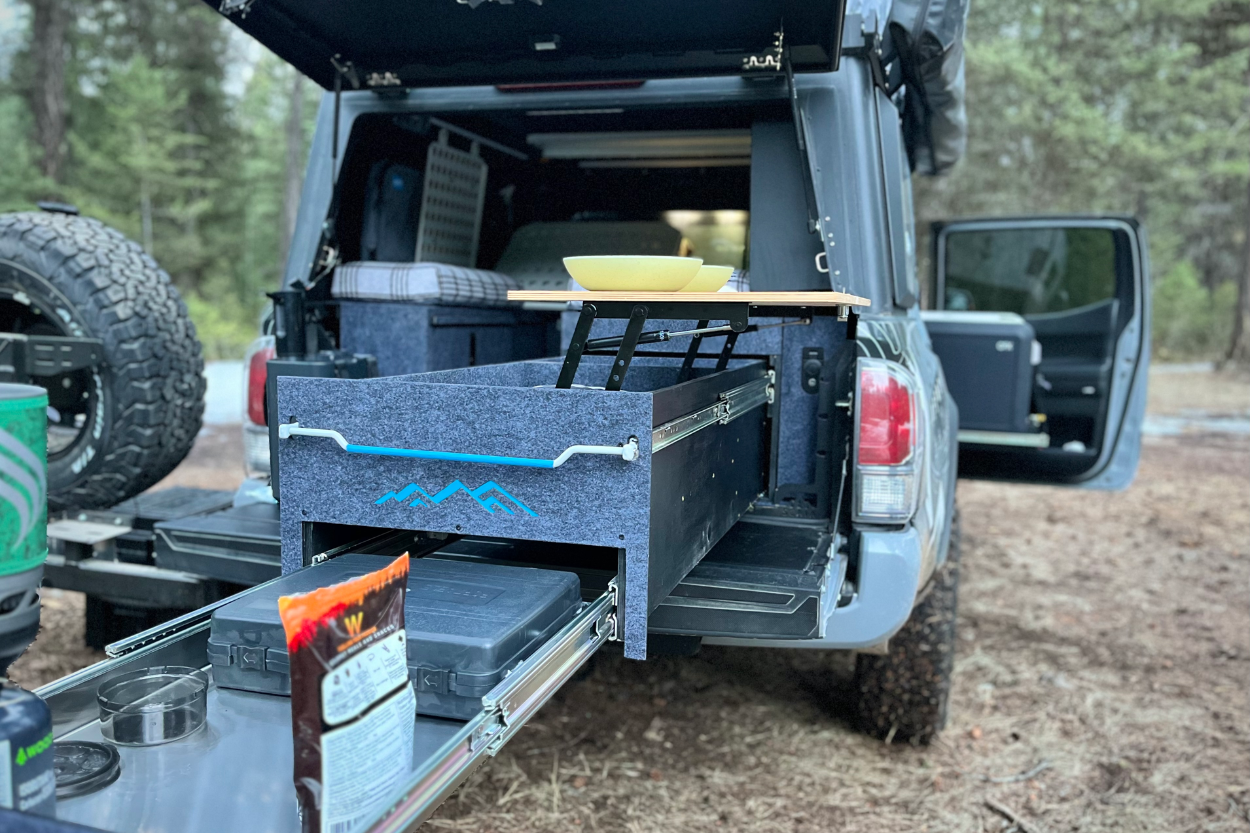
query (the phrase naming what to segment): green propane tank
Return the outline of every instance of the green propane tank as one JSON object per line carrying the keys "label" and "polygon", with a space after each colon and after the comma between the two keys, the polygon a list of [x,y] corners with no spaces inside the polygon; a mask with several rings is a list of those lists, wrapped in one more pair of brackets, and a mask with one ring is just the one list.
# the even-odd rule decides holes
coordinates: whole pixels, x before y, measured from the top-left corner
{"label": "green propane tank", "polygon": [[6,673],[9,664],[21,654],[37,635],[39,621],[39,588],[47,552],[47,395],[45,390],[35,386],[16,384],[0,384],[0,677]]}

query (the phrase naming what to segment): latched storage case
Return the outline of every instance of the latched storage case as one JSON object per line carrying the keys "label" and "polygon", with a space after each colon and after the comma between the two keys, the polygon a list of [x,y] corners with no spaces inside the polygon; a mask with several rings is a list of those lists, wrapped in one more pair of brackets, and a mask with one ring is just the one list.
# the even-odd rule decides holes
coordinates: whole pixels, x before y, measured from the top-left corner
{"label": "latched storage case", "polygon": [[[415,558],[411,563],[405,609],[408,663],[420,714],[468,720],[482,709],[481,699],[513,668],[573,618],[582,605],[578,576],[568,572]],[[266,585],[214,611],[207,651],[218,686],[272,694],[290,694],[289,659],[277,602],[280,596],[306,592],[368,573],[384,563],[380,555],[347,554]]]}
{"label": "latched storage case", "polygon": [[279,510],[275,504],[258,503],[228,508],[218,512],[161,522],[155,525],[155,559],[158,566],[244,585],[255,585],[281,575]]}
{"label": "latched storage case", "polygon": [[1034,382],[1034,366],[1038,358],[1033,327],[1023,318],[1013,313],[946,311],[926,311],[922,316],[935,352],[942,362],[949,390],[959,409],[960,429],[1012,433],[1026,433],[1034,430],[1029,420]]}

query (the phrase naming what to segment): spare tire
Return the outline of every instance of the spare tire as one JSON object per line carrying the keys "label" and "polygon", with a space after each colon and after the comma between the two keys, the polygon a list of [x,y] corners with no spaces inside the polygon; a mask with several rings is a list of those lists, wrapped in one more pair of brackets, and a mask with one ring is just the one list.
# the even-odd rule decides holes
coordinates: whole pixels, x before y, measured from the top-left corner
{"label": "spare tire", "polygon": [[184,304],[169,277],[139,245],[96,220],[65,213],[22,212],[0,215],[0,332],[97,338],[103,342],[104,361],[98,366],[31,380],[49,392],[48,491],[50,509],[107,508],[142,492],[169,474],[187,455],[201,426],[205,385],[201,348]]}

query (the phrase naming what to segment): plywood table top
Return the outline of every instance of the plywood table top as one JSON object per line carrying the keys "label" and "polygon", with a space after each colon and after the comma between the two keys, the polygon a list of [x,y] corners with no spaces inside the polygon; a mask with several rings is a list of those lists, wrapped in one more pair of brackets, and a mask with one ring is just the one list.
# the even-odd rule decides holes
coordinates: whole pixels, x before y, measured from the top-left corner
{"label": "plywood table top", "polygon": [[846,293],[827,291],[788,292],[784,291],[742,292],[669,292],[637,291],[625,292],[512,290],[507,293],[508,301],[529,302],[569,302],[576,301],[596,303],[609,302],[640,303],[738,303],[745,302],[756,307],[831,307],[850,306],[865,307],[870,305],[870,299]]}

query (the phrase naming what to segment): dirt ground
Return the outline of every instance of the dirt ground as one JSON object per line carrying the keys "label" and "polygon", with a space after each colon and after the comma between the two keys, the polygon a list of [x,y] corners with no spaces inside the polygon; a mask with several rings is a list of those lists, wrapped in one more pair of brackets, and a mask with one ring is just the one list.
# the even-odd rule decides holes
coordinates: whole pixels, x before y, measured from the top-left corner
{"label": "dirt ground", "polygon": [[1163,365],[1152,370],[1148,391],[1148,412],[1157,415],[1181,415],[1198,411],[1209,417],[1250,416],[1250,370],[1197,371],[1186,365]]}
{"label": "dirt ground", "polygon": [[[633,664],[605,648],[586,680],[565,689],[497,758],[487,763],[437,814],[432,829],[517,832],[554,830],[665,831],[1244,831],[1250,826],[1250,438],[1221,433],[1147,439],[1137,482],[1119,494],[960,482],[964,543],[958,654],[949,726],[930,748],[888,747],[854,732],[847,706],[851,665],[846,656],[707,647],[697,656]],[[44,633],[12,673],[30,686],[94,659],[81,645],[81,596],[48,593]],[[1173,374],[1152,388],[1151,411],[1208,406],[1234,413],[1250,413],[1250,382],[1208,374]],[[196,477],[229,472],[223,438],[183,466]]]}

